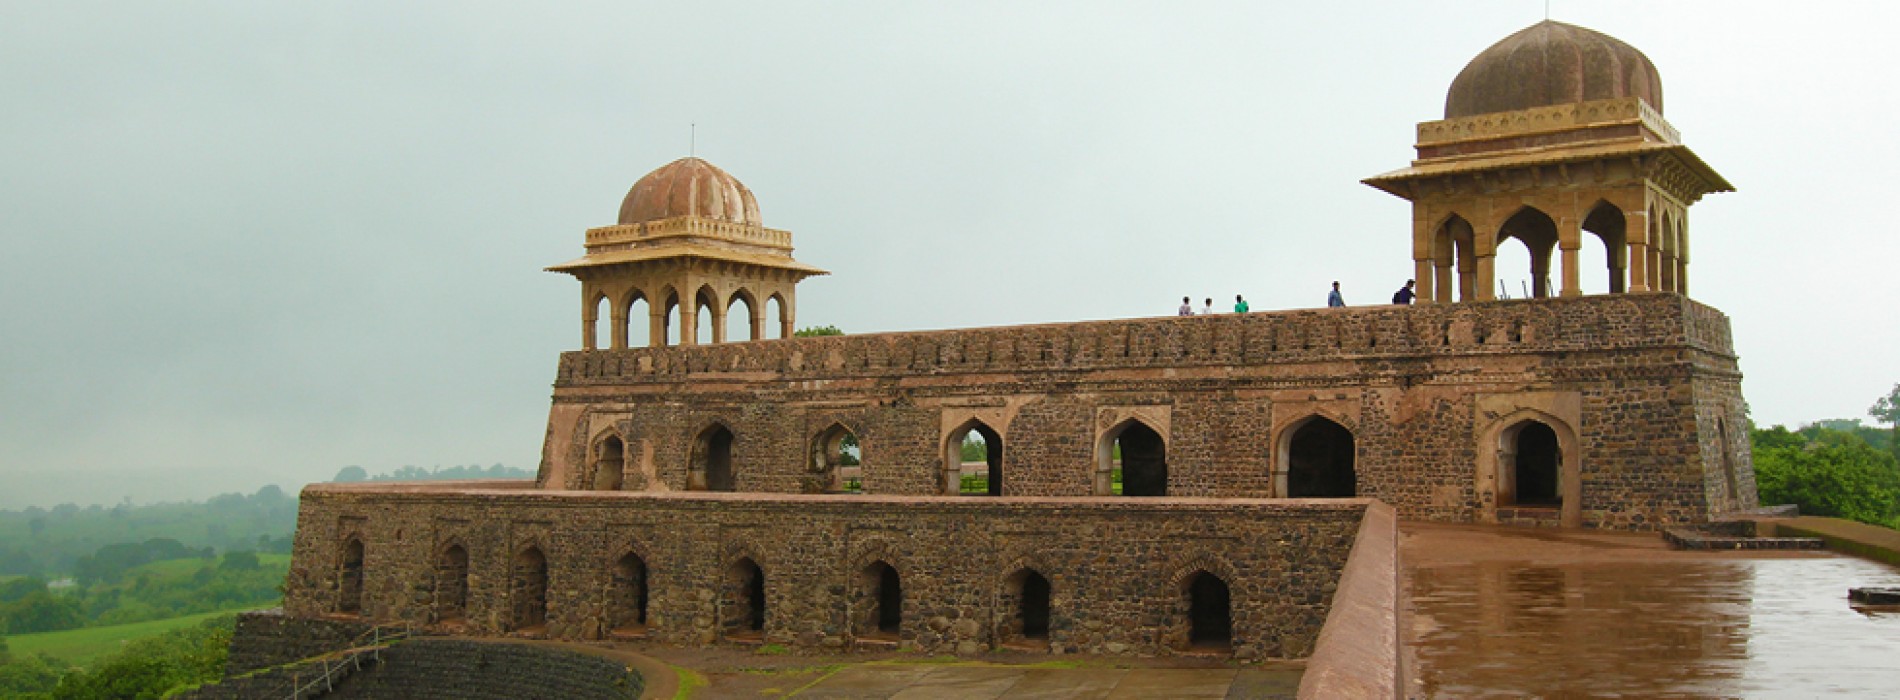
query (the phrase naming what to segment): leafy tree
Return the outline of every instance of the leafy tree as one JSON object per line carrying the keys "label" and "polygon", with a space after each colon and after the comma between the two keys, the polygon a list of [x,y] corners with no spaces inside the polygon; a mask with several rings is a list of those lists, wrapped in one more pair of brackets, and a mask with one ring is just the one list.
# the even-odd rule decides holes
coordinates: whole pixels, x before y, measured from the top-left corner
{"label": "leafy tree", "polygon": [[120,652],[106,659],[91,671],[75,671],[62,677],[52,695],[56,700],[106,698],[159,698],[178,688],[218,680],[221,676],[235,622],[235,617],[223,616],[195,626],[131,642]]}
{"label": "leafy tree", "polygon": [[10,654],[5,636],[0,636],[0,664],[4,664],[10,661]]}
{"label": "leafy tree", "polygon": [[1900,458],[1900,383],[1897,383],[1887,395],[1878,399],[1869,410],[1869,415],[1878,422],[1887,424],[1891,430],[1888,440],[1888,451]]}
{"label": "leafy tree", "polygon": [[0,605],[0,619],[10,634],[21,634],[79,628],[84,622],[82,612],[77,602],[66,596],[55,595],[43,589],[26,595],[18,600]]}
{"label": "leafy tree", "polygon": [[835,336],[841,336],[845,334],[844,332],[835,326],[829,325],[824,326],[817,326],[800,329],[794,332],[794,337],[812,337]]}
{"label": "leafy tree", "polygon": [[0,664],[0,697],[11,698],[49,698],[51,693],[71,667],[65,662],[42,652],[17,657]]}
{"label": "leafy tree", "polygon": [[1872,524],[1900,527],[1900,459],[1875,449],[1854,434],[1812,427],[1793,434],[1778,426],[1774,429],[1752,433],[1758,488],[1764,503],[1795,503],[1806,514],[1840,517]]}
{"label": "leafy tree", "polygon": [[368,477],[366,470],[359,466],[351,465],[340,470],[332,479],[333,482],[357,482],[366,480]]}

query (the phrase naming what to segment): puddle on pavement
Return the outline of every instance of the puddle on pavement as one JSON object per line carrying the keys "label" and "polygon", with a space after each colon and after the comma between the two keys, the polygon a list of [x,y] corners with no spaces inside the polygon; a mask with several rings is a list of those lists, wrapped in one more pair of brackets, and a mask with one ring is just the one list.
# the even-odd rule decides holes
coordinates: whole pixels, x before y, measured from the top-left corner
{"label": "puddle on pavement", "polygon": [[1858,611],[1847,604],[1848,587],[1900,584],[1900,569],[1852,557],[1833,557],[1685,559],[1645,562],[1555,564],[1496,562],[1414,568],[1407,573],[1414,609],[1410,632],[1420,684],[1413,689],[1430,697],[1590,696],[1595,697],[1814,697],[1819,696],[1900,697],[1900,612]]}

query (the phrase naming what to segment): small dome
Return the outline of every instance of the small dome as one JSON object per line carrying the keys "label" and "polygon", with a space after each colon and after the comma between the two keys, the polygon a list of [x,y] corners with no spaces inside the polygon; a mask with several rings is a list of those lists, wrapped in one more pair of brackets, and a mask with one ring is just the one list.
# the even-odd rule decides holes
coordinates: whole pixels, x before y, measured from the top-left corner
{"label": "small dome", "polygon": [[706,161],[695,157],[687,157],[674,161],[651,172],[635,183],[624,199],[619,214],[619,224],[631,224],[689,215],[747,225],[762,225],[759,209],[753,194],[735,177]]}
{"label": "small dome", "polygon": [[1663,108],[1661,79],[1656,68],[1641,51],[1615,38],[1586,28],[1547,20],[1514,33],[1477,55],[1452,82],[1446,98],[1445,119],[1629,96],[1639,97],[1660,114]]}

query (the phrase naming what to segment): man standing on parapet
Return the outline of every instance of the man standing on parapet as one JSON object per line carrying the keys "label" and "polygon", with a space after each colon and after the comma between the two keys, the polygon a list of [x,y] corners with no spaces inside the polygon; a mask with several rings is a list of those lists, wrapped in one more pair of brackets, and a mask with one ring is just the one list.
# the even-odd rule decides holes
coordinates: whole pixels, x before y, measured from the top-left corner
{"label": "man standing on parapet", "polygon": [[1408,279],[1404,286],[1393,295],[1392,303],[1399,305],[1411,305],[1416,295],[1413,290],[1415,284],[1415,280]]}
{"label": "man standing on parapet", "polygon": [[1177,315],[1184,317],[1193,315],[1193,310],[1191,305],[1191,301],[1189,297],[1183,297],[1181,306],[1179,307]]}
{"label": "man standing on parapet", "polygon": [[1249,310],[1249,305],[1244,299],[1242,295],[1237,294],[1235,298],[1234,312],[1238,314],[1243,313],[1247,313]]}
{"label": "man standing on parapet", "polygon": [[1199,315],[1212,315],[1214,312],[1211,298],[1206,298],[1204,302],[1204,306]]}
{"label": "man standing on parapet", "polygon": [[1342,307],[1346,306],[1340,288],[1340,284],[1337,280],[1332,283],[1332,289],[1328,296],[1327,303],[1327,307]]}

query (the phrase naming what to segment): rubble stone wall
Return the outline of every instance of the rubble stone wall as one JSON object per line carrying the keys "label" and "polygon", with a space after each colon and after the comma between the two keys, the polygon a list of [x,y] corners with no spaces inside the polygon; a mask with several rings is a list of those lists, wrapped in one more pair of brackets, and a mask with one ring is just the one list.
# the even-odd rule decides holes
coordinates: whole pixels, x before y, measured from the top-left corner
{"label": "rubble stone wall", "polygon": [[[878,495],[943,495],[955,429],[979,420],[1003,438],[1004,496],[1104,496],[1104,436],[1133,420],[1150,427],[1165,440],[1169,496],[1272,497],[1286,495],[1287,443],[1315,418],[1334,422],[1351,432],[1358,494],[1394,504],[1403,518],[1475,522],[1544,517],[1505,506],[1510,428],[1529,419],[1549,424],[1565,444],[1565,478],[1576,494],[1546,516],[1576,526],[1645,530],[1706,520],[1756,503],[1737,364],[1725,315],[1672,292],[1414,306],[1382,306],[793,339],[699,346],[568,352],[561,357],[539,479],[547,490],[688,490],[700,440],[716,427],[731,431],[734,487],[741,492],[794,493],[823,491],[827,480],[813,471],[814,438],[836,424],[853,432],[861,445],[863,491]],[[599,480],[602,444],[622,445],[625,477],[616,482]]]}
{"label": "rubble stone wall", "polygon": [[[1212,574],[1229,588],[1233,653],[1239,659],[1300,657],[1311,653],[1368,499],[1290,500],[1157,498],[1006,498],[544,491],[524,481],[428,485],[318,484],[304,490],[285,605],[290,617],[334,616],[346,582],[344,553],[352,540],[362,543],[360,616],[366,620],[411,622],[468,634],[508,634],[578,640],[629,634],[686,646],[730,641],[781,644],[794,649],[839,650],[862,644],[892,644],[932,653],[976,654],[1002,643],[1046,644],[1052,653],[1166,655],[1188,647],[1193,603],[1189,583],[1201,572]],[[1024,570],[1033,570],[1050,583],[1047,639],[1009,639],[1021,627],[1019,600]],[[887,636],[862,626],[875,604],[876,565],[890,565],[899,576],[901,623]],[[613,570],[630,553],[646,571],[647,618],[644,627],[629,629],[624,581]],[[764,624],[756,638],[730,622],[745,615],[743,584],[734,577],[748,560],[763,574]],[[466,581],[444,581],[443,554],[454,546],[468,553]],[[545,589],[545,627],[524,625],[520,610]],[[531,549],[546,563],[544,585],[524,584],[523,563]],[[437,590],[465,590],[467,599],[459,609],[437,599]]]}

